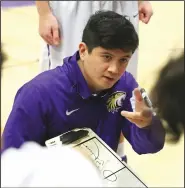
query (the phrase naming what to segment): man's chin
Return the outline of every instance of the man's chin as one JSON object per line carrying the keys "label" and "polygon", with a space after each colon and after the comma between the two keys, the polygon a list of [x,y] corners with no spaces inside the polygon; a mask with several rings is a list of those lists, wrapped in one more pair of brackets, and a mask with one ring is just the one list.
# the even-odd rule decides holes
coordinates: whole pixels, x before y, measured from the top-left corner
{"label": "man's chin", "polygon": [[115,83],[109,84],[111,83],[107,84],[108,83],[104,84],[106,83],[102,84],[101,84],[100,88],[101,86],[101,90],[104,90],[109,89],[113,87]]}

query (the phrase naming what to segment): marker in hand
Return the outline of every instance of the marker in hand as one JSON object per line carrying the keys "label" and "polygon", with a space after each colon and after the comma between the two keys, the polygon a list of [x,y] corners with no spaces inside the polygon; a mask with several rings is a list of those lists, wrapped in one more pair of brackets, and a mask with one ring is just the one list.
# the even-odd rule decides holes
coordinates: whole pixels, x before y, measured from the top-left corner
{"label": "marker in hand", "polygon": [[148,96],[144,88],[141,88],[140,90],[142,97],[143,98],[145,103],[148,107],[152,109],[154,117],[156,114],[153,110],[153,106],[151,101]]}
{"label": "marker in hand", "polygon": [[142,93],[140,90],[140,88],[135,88],[133,92],[133,98],[134,100],[132,105],[134,105],[134,111],[122,111],[121,114],[123,116],[128,120],[133,123],[140,128],[143,128],[148,126],[151,125],[152,119],[152,109],[148,106],[152,104],[147,103],[146,105],[146,96],[145,99],[143,98]]}

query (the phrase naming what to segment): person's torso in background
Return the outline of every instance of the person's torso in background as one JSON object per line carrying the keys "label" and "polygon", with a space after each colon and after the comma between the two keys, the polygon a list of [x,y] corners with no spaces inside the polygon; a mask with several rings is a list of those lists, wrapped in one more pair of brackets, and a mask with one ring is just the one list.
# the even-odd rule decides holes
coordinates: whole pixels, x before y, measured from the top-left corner
{"label": "person's torso in background", "polygon": [[[126,15],[129,16],[130,20],[133,24],[137,31],[138,23],[138,17],[133,17],[138,14],[138,2],[136,1],[49,1],[50,6],[53,13],[56,17],[59,23],[59,27],[61,28],[61,38],[65,38],[62,41],[61,45],[57,47],[52,47],[52,52],[54,57],[56,57],[58,52],[62,58],[69,56],[71,56],[77,49],[78,51],[78,46],[81,41],[83,30],[90,16],[99,10],[111,10],[116,12],[122,15]],[[56,52],[56,56],[55,55]]]}

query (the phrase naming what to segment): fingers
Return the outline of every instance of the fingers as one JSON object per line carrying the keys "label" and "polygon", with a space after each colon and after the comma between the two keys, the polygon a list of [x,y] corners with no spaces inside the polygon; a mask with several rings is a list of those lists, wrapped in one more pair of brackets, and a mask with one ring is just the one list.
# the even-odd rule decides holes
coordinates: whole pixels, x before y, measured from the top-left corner
{"label": "fingers", "polygon": [[52,36],[47,35],[43,37],[42,37],[46,42],[47,43],[50,45],[54,45],[53,44]]}
{"label": "fingers", "polygon": [[143,23],[147,24],[149,22],[149,18],[146,14],[142,13],[140,13],[139,16],[139,21],[140,19]]}
{"label": "fingers", "polygon": [[150,109],[148,110],[148,109],[141,112],[134,112],[122,111],[121,114],[123,116],[129,121],[134,124],[140,128],[142,128],[150,125],[152,121],[152,113]]}
{"label": "fingers", "polygon": [[144,13],[139,13],[139,21],[140,19],[143,23],[144,21]]}
{"label": "fingers", "polygon": [[40,16],[39,19],[39,33],[40,35],[45,41],[47,43],[50,45],[59,45],[60,42],[60,38],[59,25],[57,20],[53,14],[48,14],[44,16]]}
{"label": "fingers", "polygon": [[44,41],[50,45],[54,44],[53,43],[51,31],[47,30],[49,31],[45,33],[40,33],[40,35],[44,40]]}
{"label": "fingers", "polygon": [[50,45],[54,44],[53,43],[53,38],[52,40],[53,37],[52,36],[51,29],[47,29],[47,30],[44,31],[46,32],[40,32],[40,36],[44,39],[44,41]]}
{"label": "fingers", "polygon": [[123,111],[122,110],[121,115],[128,119],[136,120],[140,120],[145,121],[151,118],[152,116],[152,110],[148,108],[145,109],[141,112],[133,112]]}
{"label": "fingers", "polygon": [[136,120],[144,120],[149,119],[144,117],[141,115],[141,112],[134,112],[122,111],[121,114],[123,116],[126,118]]}
{"label": "fingers", "polygon": [[152,15],[154,14],[152,13],[140,13],[139,16],[139,21],[140,19],[143,23],[148,24]]}
{"label": "fingers", "polygon": [[147,122],[140,120],[135,120],[126,118],[126,119],[137,126],[137,127],[142,128],[146,127],[150,125],[150,122],[149,121]]}
{"label": "fingers", "polygon": [[135,88],[134,90],[134,94],[136,101],[141,102],[143,101],[143,99],[140,91],[139,88]]}
{"label": "fingers", "polygon": [[45,41],[46,42],[50,45],[57,45],[55,46],[59,45],[60,41],[59,33],[59,29],[57,28],[52,28],[45,33],[41,34],[41,36]]}
{"label": "fingers", "polygon": [[52,30],[53,34],[53,44],[57,46],[57,44],[58,46],[60,42],[59,31],[58,27],[53,28],[53,32]]}
{"label": "fingers", "polygon": [[146,14],[143,19],[143,22],[146,24],[148,24],[149,20],[150,20],[150,16]]}

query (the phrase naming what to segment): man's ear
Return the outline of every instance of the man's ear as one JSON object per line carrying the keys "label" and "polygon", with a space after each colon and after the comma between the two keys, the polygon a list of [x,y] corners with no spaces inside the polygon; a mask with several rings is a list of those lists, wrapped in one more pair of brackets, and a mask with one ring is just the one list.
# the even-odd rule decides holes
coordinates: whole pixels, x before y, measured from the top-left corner
{"label": "man's ear", "polygon": [[88,55],[88,50],[87,45],[83,42],[82,41],[79,45],[79,51],[80,59],[83,60],[84,60],[85,56]]}

